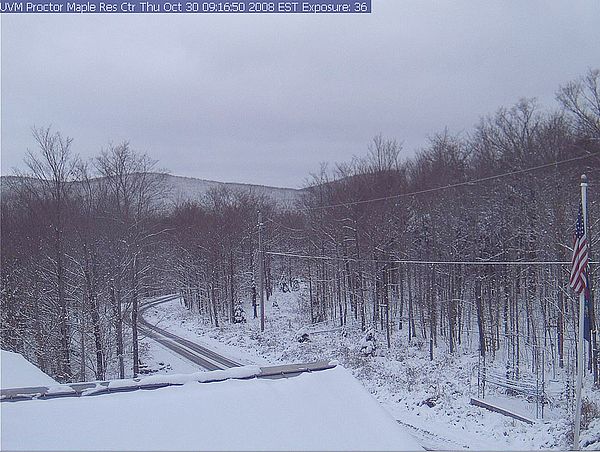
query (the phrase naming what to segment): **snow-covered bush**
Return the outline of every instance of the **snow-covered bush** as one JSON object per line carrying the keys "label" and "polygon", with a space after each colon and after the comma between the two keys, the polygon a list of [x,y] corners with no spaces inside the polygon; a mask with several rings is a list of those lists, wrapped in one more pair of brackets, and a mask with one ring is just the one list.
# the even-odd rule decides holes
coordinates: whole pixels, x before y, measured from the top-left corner
{"label": "snow-covered bush", "polygon": [[600,418],[600,408],[594,401],[587,398],[583,398],[582,405],[582,417],[581,421],[582,429],[587,429],[592,422],[592,421],[596,420]]}
{"label": "snow-covered bush", "polygon": [[375,330],[371,327],[367,331],[360,343],[360,353],[364,356],[374,356],[377,349],[377,342],[375,334]]}
{"label": "snow-covered bush", "polygon": [[304,329],[306,328],[302,328],[296,332],[295,337],[297,341],[297,342],[301,343],[308,342],[310,339],[309,333]]}
{"label": "snow-covered bush", "polygon": [[234,312],[233,323],[239,324],[240,323],[245,323],[246,321],[245,313],[240,303],[234,308]]}
{"label": "snow-covered bush", "polygon": [[582,432],[581,439],[581,444],[584,449],[591,450],[599,450],[600,446],[600,418],[594,418],[589,424],[586,429]]}

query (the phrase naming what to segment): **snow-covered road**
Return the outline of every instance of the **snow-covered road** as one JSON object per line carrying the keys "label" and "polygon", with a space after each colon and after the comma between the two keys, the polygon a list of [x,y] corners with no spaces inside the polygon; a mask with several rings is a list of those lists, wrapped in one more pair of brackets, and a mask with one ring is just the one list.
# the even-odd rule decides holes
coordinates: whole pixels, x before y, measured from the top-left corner
{"label": "snow-covered road", "polygon": [[232,360],[194,342],[180,337],[168,331],[150,323],[144,319],[143,313],[148,309],[156,306],[179,298],[179,295],[173,294],[154,299],[140,306],[138,321],[138,328],[146,335],[174,353],[207,370],[218,370],[241,366],[241,364]]}

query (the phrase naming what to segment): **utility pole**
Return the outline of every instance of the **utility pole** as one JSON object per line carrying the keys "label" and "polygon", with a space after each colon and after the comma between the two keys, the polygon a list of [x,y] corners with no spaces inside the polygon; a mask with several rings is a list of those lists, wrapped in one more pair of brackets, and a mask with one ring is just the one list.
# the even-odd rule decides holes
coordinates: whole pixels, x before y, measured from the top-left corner
{"label": "utility pole", "polygon": [[259,274],[260,272],[259,279],[260,303],[260,318],[261,332],[264,332],[265,327],[264,296],[264,260],[263,239],[262,235],[263,231],[262,212],[258,211],[258,242]]}

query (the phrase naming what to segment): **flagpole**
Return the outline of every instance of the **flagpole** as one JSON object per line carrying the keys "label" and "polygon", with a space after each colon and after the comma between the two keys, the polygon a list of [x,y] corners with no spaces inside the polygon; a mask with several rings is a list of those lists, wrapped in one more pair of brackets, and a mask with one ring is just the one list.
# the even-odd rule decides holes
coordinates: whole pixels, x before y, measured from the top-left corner
{"label": "flagpole", "polygon": [[[585,289],[579,295],[579,332],[577,350],[577,371],[576,394],[575,420],[574,431],[574,450],[580,450],[580,443],[579,438],[580,434],[581,412],[582,400],[581,402],[584,362],[584,333]],[[587,177],[584,173],[581,177],[581,193],[582,213],[585,233],[587,237],[587,190],[588,182]]]}

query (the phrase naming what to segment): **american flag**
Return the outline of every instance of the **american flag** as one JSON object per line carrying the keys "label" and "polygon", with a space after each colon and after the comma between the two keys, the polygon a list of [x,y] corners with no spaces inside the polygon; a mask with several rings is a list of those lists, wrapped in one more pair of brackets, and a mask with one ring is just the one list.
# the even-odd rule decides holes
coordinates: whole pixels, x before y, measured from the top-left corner
{"label": "american flag", "polygon": [[573,251],[571,272],[570,275],[570,286],[578,295],[587,287],[586,273],[588,262],[588,245],[583,218],[582,207],[580,203],[578,217],[575,230]]}

